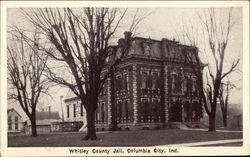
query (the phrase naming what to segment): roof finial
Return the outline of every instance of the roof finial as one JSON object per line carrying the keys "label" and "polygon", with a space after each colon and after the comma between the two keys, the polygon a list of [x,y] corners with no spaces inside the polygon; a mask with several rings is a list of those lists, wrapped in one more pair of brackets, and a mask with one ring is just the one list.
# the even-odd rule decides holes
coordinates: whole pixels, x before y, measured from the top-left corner
{"label": "roof finial", "polygon": [[146,41],[148,43],[152,43],[152,42],[150,35]]}

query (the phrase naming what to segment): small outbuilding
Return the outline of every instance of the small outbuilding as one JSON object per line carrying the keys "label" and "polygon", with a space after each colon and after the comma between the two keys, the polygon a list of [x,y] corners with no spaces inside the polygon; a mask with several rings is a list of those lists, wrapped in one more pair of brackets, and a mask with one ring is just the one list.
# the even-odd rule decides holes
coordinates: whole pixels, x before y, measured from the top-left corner
{"label": "small outbuilding", "polygon": [[[47,133],[51,132],[51,123],[53,122],[57,122],[61,121],[61,119],[58,112],[46,112],[42,111],[42,112],[37,111],[36,114],[36,120],[37,132],[38,134]],[[28,120],[27,125],[25,130],[26,134],[31,134],[31,122],[29,121]]]}

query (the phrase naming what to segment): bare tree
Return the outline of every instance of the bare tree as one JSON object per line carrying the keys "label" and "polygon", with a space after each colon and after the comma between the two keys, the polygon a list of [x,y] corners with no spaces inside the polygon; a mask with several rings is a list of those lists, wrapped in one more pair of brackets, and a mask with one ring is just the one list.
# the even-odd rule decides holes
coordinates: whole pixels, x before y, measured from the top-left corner
{"label": "bare tree", "polygon": [[[25,37],[23,32],[20,30],[12,30],[9,35],[9,39],[7,48],[8,54],[8,66],[7,64],[8,72],[8,83],[9,85],[8,98],[13,100],[18,101],[21,107],[28,117],[31,123],[32,132],[31,136],[37,136],[36,125],[36,110],[39,100],[39,99],[42,94],[46,94],[49,88],[49,83],[47,79],[43,76],[46,69],[46,64],[49,57],[41,53],[38,57],[37,46],[32,43],[28,42]],[[38,37],[37,33],[33,33],[33,38],[37,41]]]}
{"label": "bare tree", "polygon": [[235,71],[240,60],[238,59],[234,60],[229,68],[225,70],[224,66],[225,58],[226,54],[227,56],[226,49],[229,41],[230,35],[230,34],[235,23],[232,19],[232,8],[230,8],[227,15],[225,24],[219,22],[216,16],[215,10],[211,8],[208,12],[208,14],[204,16],[204,18],[203,19],[200,15],[200,19],[204,27],[206,34],[208,38],[209,46],[212,53],[212,58],[215,63],[215,69],[211,71],[211,64],[208,64],[208,67],[209,75],[212,81],[211,85],[209,89],[210,95],[208,96],[211,107],[211,109],[208,113],[209,117],[209,131],[215,131],[215,122],[216,108],[218,100],[219,92],[221,85],[223,79],[231,73]]}
{"label": "bare tree", "polygon": [[[98,96],[106,80],[109,76],[114,68],[128,52],[131,44],[130,40],[131,38],[131,32],[126,32],[125,34],[126,38],[119,40],[119,45],[111,48],[110,43],[121,23],[128,9],[122,10],[114,8],[89,8],[75,9],[65,8],[63,9],[35,9],[23,12],[26,16],[34,25],[40,29],[40,30],[52,44],[55,48],[52,50],[48,50],[41,45],[39,45],[39,49],[45,51],[53,60],[64,63],[69,71],[73,78],[71,81],[64,77],[60,77],[51,70],[48,73],[48,77],[53,81],[69,88],[79,97],[87,112],[87,135],[82,139],[87,140],[96,140],[95,119],[95,113],[97,108]],[[135,29],[138,24],[138,21],[143,19],[135,16],[130,28]],[[108,63],[107,61],[108,56],[113,56],[113,59],[110,59]],[[120,52],[117,55],[116,52]]]}
{"label": "bare tree", "polygon": [[[235,23],[235,21],[232,21],[232,8],[230,8],[225,18],[226,22],[222,22],[218,18],[216,13],[214,9],[210,9],[202,15],[198,14],[201,23],[202,29],[199,37],[198,33],[198,29],[193,25],[191,25],[191,28],[183,27],[182,31],[182,35],[184,39],[190,43],[193,47],[199,47],[198,41],[203,39],[205,44],[209,44],[209,49],[204,48],[197,49],[196,53],[191,54],[183,51],[183,53],[186,59],[191,65],[197,77],[198,89],[203,101],[205,110],[209,117],[209,131],[215,131],[215,125],[216,107],[218,102],[220,89],[223,79],[231,73],[235,71],[240,60],[238,59],[234,60],[231,64],[227,70],[224,66],[225,62],[225,57],[227,53],[226,49],[230,38],[230,34]],[[199,55],[208,55],[211,51],[211,57],[207,61],[205,65],[201,63]],[[206,83],[203,78],[202,69],[206,65],[207,69],[206,76]]]}
{"label": "bare tree", "polygon": [[225,83],[222,82],[221,85],[219,92],[219,99],[221,110],[223,121],[223,127],[227,127],[227,118],[228,108],[229,98],[230,90],[234,89],[232,88],[237,88],[232,82],[228,81]]}

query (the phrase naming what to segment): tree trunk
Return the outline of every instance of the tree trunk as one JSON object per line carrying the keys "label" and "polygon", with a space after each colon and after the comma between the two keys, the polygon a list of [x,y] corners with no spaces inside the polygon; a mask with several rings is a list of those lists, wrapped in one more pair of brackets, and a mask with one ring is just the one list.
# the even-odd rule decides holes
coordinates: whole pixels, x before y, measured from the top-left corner
{"label": "tree trunk", "polygon": [[211,113],[209,115],[209,130],[207,131],[216,131],[215,124],[216,112],[217,104],[217,100],[218,96],[221,83],[221,80],[217,78],[220,78],[221,74],[221,72],[218,72],[217,76],[216,77],[214,85],[213,98],[211,104]]}
{"label": "tree trunk", "polygon": [[95,125],[95,112],[90,110],[88,110],[87,113],[87,135],[82,139],[85,140],[95,140],[97,139]]}
{"label": "tree trunk", "polygon": [[209,115],[209,130],[207,131],[216,131],[215,126],[215,114],[209,113],[212,115]]}
{"label": "tree trunk", "polygon": [[223,119],[223,127],[227,127],[227,112],[226,111],[222,111]]}
{"label": "tree trunk", "polygon": [[227,95],[225,101],[224,109],[222,110],[223,122],[223,126],[226,127],[227,127],[227,115],[228,101],[229,96],[228,91],[228,84],[227,86]]}
{"label": "tree trunk", "polygon": [[31,128],[32,132],[31,136],[36,137],[37,135],[36,122],[35,116],[31,116],[30,120],[31,122]]}
{"label": "tree trunk", "polygon": [[87,104],[86,112],[87,116],[87,135],[82,139],[85,140],[96,140],[97,138],[96,134],[95,121],[95,113],[98,106],[98,95],[92,94],[94,95],[91,95],[89,100],[89,104]]}

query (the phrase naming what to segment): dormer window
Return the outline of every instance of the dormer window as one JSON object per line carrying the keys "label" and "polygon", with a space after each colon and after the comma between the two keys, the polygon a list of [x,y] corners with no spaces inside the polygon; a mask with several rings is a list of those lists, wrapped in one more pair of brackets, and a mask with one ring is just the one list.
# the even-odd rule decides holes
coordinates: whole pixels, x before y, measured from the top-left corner
{"label": "dormer window", "polygon": [[166,49],[168,57],[170,56],[170,45],[166,44]]}
{"label": "dormer window", "polygon": [[141,72],[141,89],[146,89],[147,87],[147,72]]}
{"label": "dormer window", "polygon": [[117,56],[114,58],[119,59],[120,59],[122,55],[122,49],[120,48],[118,48],[115,56]]}
{"label": "dormer window", "polygon": [[151,44],[147,42],[143,42],[143,46],[142,44],[143,48],[143,54],[146,56],[151,56]]}

